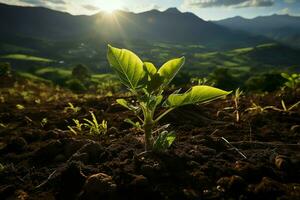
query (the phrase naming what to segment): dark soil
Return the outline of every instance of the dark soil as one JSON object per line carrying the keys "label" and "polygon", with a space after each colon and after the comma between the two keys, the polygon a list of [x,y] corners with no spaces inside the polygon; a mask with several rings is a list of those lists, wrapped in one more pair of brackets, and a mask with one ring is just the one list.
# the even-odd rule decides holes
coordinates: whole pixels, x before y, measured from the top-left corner
{"label": "dark soil", "polygon": [[[241,99],[240,106],[241,122],[235,122],[234,110],[223,109],[234,105],[230,97],[206,105],[188,106],[176,110],[163,119],[161,125],[168,123],[172,125],[168,129],[176,131],[177,137],[174,143],[168,151],[161,153],[148,152],[144,154],[143,134],[123,121],[126,117],[133,117],[131,113],[115,104],[115,98],[67,94],[63,91],[48,91],[44,98],[41,91],[32,97],[41,98],[41,102],[37,103],[33,99],[29,100],[17,95],[4,90],[0,92],[4,100],[0,105],[0,122],[6,127],[0,126],[0,163],[5,166],[0,172],[0,199],[45,199],[59,199],[64,200],[79,199],[83,200],[110,199],[300,199],[300,107],[288,112],[269,110],[262,112],[245,110],[251,106],[251,101],[264,106],[275,105],[280,108],[280,98],[274,94],[262,96],[248,96]],[[104,119],[108,121],[109,129],[107,135],[89,135],[88,129],[79,135],[73,135],[66,126],[73,124],[72,119],[91,118],[88,111],[93,111],[100,122]],[[69,101],[82,109],[78,112],[64,111]],[[298,101],[296,97],[285,101],[292,103]],[[56,94],[58,95],[57,99],[46,101]],[[24,109],[16,109],[17,104],[23,105]],[[48,118],[46,124],[40,124],[44,118]]]}

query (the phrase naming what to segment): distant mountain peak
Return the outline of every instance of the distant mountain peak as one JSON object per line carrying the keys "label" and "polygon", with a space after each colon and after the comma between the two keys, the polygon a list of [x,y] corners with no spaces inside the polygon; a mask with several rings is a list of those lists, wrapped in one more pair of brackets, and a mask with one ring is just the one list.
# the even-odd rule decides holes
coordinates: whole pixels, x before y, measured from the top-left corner
{"label": "distant mountain peak", "polygon": [[163,12],[167,13],[177,14],[181,14],[181,12],[175,7],[170,7],[172,8],[169,8]]}
{"label": "distant mountain peak", "polygon": [[240,19],[246,19],[244,17],[240,16],[235,16],[231,18]]}

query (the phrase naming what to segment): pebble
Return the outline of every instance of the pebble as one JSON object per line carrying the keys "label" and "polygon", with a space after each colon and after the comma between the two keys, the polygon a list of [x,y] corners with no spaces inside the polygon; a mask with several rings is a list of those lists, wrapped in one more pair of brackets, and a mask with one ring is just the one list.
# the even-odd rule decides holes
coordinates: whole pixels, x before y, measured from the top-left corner
{"label": "pebble", "polygon": [[99,174],[90,175],[92,176],[88,177],[83,188],[83,189],[82,199],[97,200],[102,198],[101,197],[104,199],[111,198],[112,195],[116,190],[117,185],[116,185],[111,176],[108,175],[103,173],[97,173]]}

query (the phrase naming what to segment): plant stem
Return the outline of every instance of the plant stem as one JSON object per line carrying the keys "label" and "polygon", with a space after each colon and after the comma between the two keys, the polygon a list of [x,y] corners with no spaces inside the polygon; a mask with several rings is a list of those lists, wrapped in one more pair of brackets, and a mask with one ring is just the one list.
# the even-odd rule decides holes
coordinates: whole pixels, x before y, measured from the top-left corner
{"label": "plant stem", "polygon": [[150,124],[145,123],[144,125],[145,139],[145,151],[151,151],[153,146],[152,141],[152,131],[153,125],[152,123]]}

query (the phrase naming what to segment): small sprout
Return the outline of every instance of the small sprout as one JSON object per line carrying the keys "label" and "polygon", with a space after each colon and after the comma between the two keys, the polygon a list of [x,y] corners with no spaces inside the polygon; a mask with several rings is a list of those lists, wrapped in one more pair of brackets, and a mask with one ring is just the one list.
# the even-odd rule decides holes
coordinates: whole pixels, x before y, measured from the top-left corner
{"label": "small sprout", "polygon": [[0,101],[1,103],[5,103],[5,97],[4,96],[0,96]]}
{"label": "small sprout", "polygon": [[76,135],[78,135],[78,131],[80,134],[82,132],[82,128],[84,124],[82,123],[80,123],[80,121],[76,119],[73,119],[73,121],[75,124],[75,126],[74,127],[68,126],[69,130]]}
{"label": "small sprout", "polygon": [[87,123],[84,123],[84,126],[90,129],[90,131],[89,129],[90,134],[106,134],[107,132],[107,121],[103,120],[101,124],[99,124],[93,112],[91,110],[90,113],[92,117],[92,121],[88,119],[82,119]]}
{"label": "small sprout", "polygon": [[69,102],[67,107],[65,107],[64,112],[68,112],[69,110],[73,112],[74,113],[76,113],[80,111],[82,109],[80,107],[76,107],[70,102]]}
{"label": "small sprout", "polygon": [[0,173],[5,170],[5,166],[0,163]]}
{"label": "small sprout", "polygon": [[23,105],[19,104],[17,104],[16,107],[18,110],[24,110],[25,108]]}
{"label": "small sprout", "polygon": [[37,104],[41,104],[41,100],[40,99],[36,99],[35,102]]}
{"label": "small sprout", "polygon": [[0,127],[5,128],[8,126],[2,123],[0,123]]}
{"label": "small sprout", "polygon": [[[128,50],[115,48],[109,45],[107,56],[110,65],[119,78],[122,84],[126,86],[130,93],[136,96],[137,100],[133,103],[128,102],[124,99],[118,99],[117,102],[118,103],[127,109],[132,111],[140,121],[142,127],[144,132],[145,150],[147,151],[156,150],[164,150],[171,145],[175,138],[175,134],[166,132],[159,133],[156,139],[153,136],[153,129],[163,117],[176,108],[185,105],[208,102],[225,96],[230,93],[210,86],[194,86],[184,93],[179,94],[179,91],[177,91],[167,97],[163,96],[164,91],[185,63],[185,58],[183,57],[170,60],[158,69],[151,62],[144,62],[134,53]],[[159,106],[164,107],[164,111],[157,115],[156,111]],[[132,124],[136,124],[134,121]]]}
{"label": "small sprout", "polygon": [[290,75],[285,73],[281,73],[281,76],[286,79],[286,81],[285,86],[293,90],[294,91],[296,90],[300,83],[300,74],[294,74]]}
{"label": "small sprout", "polygon": [[48,123],[48,119],[47,118],[43,118],[40,124],[41,124],[42,127],[46,127],[44,126]]}
{"label": "small sprout", "polygon": [[203,78],[191,78],[191,81],[190,79],[191,84],[196,85],[204,85],[213,86],[216,84],[207,78],[205,77]]}
{"label": "small sprout", "polygon": [[244,92],[239,89],[241,88],[238,88],[235,92],[234,96],[233,97],[235,109],[236,120],[237,124],[240,120],[239,105],[240,98],[243,93]]}
{"label": "small sprout", "polygon": [[175,140],[176,138],[176,136],[175,132],[162,131],[164,132],[160,133],[156,139],[153,144],[153,150],[159,151],[162,150],[167,150],[172,144]]}

